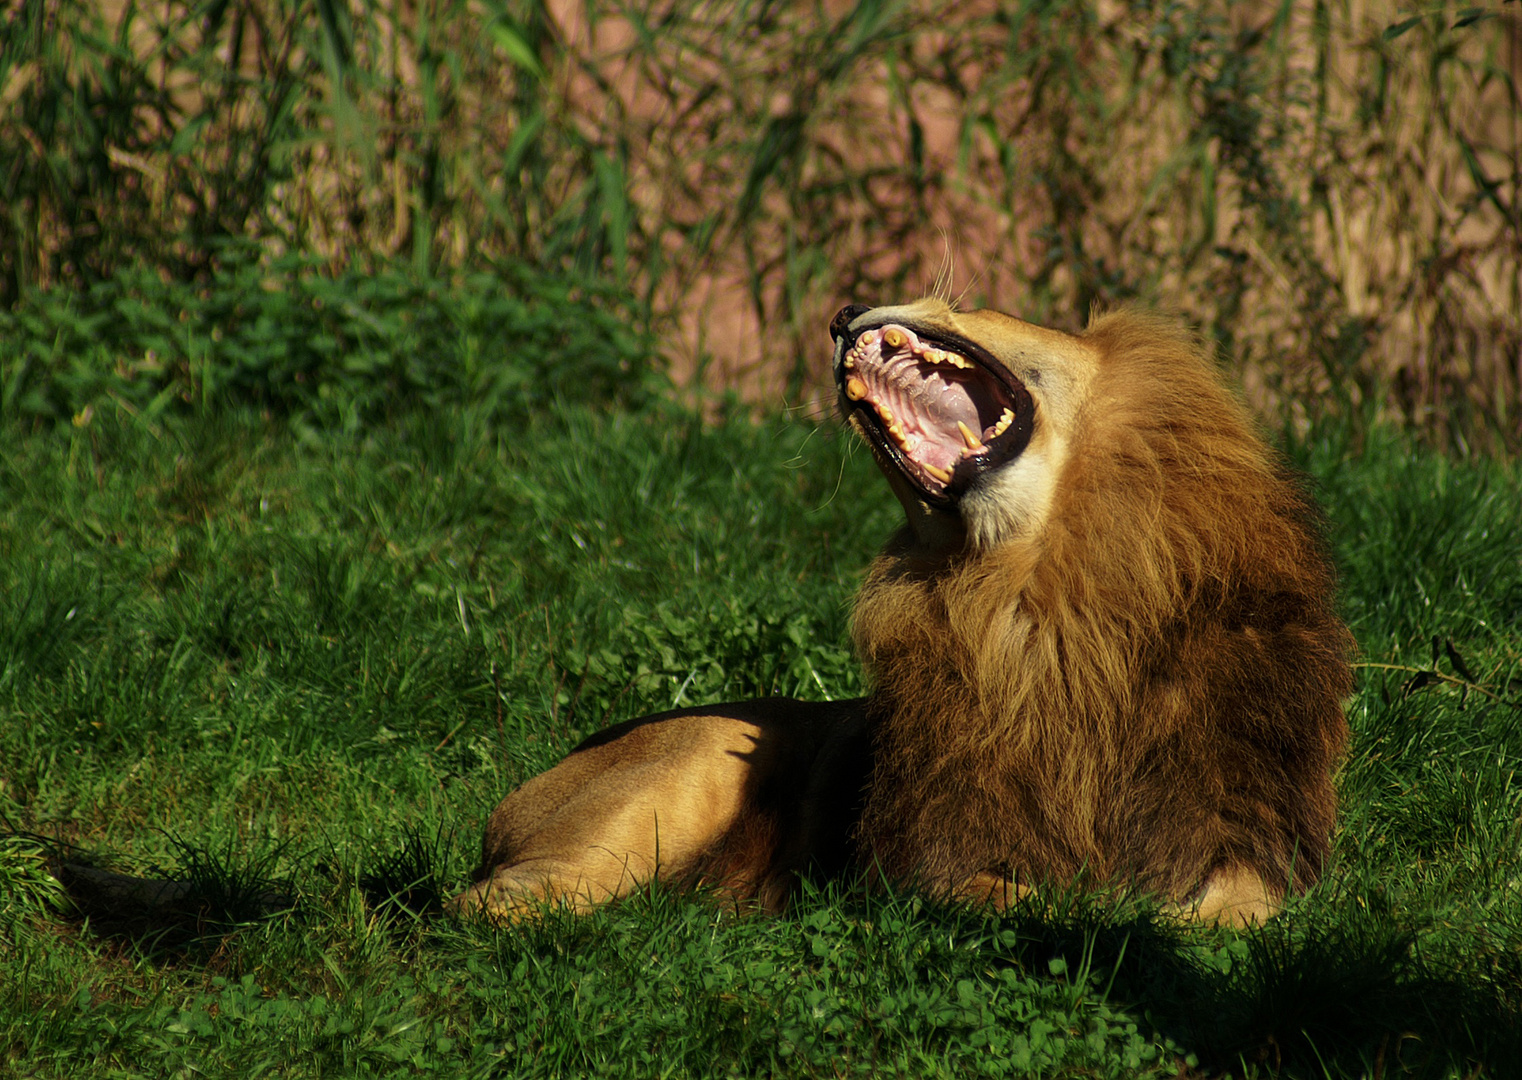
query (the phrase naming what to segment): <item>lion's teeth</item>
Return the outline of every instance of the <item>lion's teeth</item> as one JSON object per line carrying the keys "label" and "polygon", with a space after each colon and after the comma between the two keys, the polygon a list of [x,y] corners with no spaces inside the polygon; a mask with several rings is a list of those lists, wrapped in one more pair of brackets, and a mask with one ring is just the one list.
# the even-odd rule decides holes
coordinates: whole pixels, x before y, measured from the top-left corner
{"label": "lion's teeth", "polygon": [[973,451],[984,449],[984,445],[966,424],[959,420],[957,426],[966,448]]}
{"label": "lion's teeth", "polygon": [[947,350],[930,350],[925,354],[927,359],[938,365],[949,365],[963,369],[971,367],[971,363],[957,353]]}
{"label": "lion's teeth", "polygon": [[921,467],[930,475],[943,483],[948,483],[951,479],[953,474],[948,470],[926,463],[922,463]]}
{"label": "lion's teeth", "polygon": [[895,425],[896,418],[890,407],[884,404],[878,406],[879,413],[885,425],[891,427]]}
{"label": "lion's teeth", "polygon": [[902,347],[908,340],[904,332],[896,327],[890,327],[883,332],[883,344],[890,348],[896,349]]}
{"label": "lion's teeth", "polygon": [[999,420],[992,431],[992,436],[997,437],[1007,430],[1014,418],[1014,414],[1009,408],[1005,408],[1002,413]]}
{"label": "lion's teeth", "polygon": [[866,397],[868,391],[865,382],[858,377],[853,376],[846,380],[845,389],[847,397],[854,401],[859,401]]}
{"label": "lion's teeth", "polygon": [[853,349],[852,351],[846,354],[843,360],[843,366],[848,370],[855,368],[858,356],[857,352]]}

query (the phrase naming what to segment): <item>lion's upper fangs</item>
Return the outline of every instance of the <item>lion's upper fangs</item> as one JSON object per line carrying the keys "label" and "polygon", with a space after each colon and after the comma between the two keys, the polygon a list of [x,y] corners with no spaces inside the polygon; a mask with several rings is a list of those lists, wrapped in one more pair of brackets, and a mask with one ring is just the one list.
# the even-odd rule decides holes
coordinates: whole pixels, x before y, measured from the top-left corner
{"label": "lion's upper fangs", "polygon": [[973,363],[965,357],[953,351],[927,346],[912,332],[901,326],[890,325],[882,329],[881,334],[873,330],[864,331],[846,354],[843,362],[846,369],[852,369],[866,354],[866,350],[879,343],[888,349],[896,351],[908,345],[910,353],[915,359],[938,365],[948,365],[963,369],[972,369]]}

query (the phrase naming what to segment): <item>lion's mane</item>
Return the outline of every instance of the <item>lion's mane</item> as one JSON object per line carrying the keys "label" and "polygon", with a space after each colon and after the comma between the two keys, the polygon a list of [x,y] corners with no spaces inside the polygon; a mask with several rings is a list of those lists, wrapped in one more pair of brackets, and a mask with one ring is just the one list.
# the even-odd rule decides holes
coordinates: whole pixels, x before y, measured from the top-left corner
{"label": "lion's mane", "polygon": [[1253,867],[1274,892],[1303,888],[1320,875],[1336,814],[1332,774],[1347,737],[1340,701],[1351,689],[1349,636],[1333,610],[1334,580],[1310,503],[1273,459],[1197,341],[1166,320],[1125,312],[1098,319],[1083,337],[1100,355],[1099,371],[1073,429],[1050,513],[1028,537],[927,562],[903,532],[872,565],[855,607],[852,632],[871,681],[874,766],[858,837],[863,852],[890,878],[954,883],[989,869],[1028,884],[1086,876],[1186,897],[1220,864]]}

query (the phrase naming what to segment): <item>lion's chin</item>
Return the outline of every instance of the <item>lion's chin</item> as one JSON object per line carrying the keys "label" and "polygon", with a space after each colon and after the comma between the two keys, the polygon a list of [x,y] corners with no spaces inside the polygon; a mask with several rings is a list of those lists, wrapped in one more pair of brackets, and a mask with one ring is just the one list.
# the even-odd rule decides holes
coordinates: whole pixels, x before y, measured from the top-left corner
{"label": "lion's chin", "polygon": [[933,336],[900,322],[890,322],[838,338],[836,370],[843,412],[870,442],[883,467],[897,470],[933,504],[946,505],[957,501],[978,477],[1020,455],[1031,438],[1034,412],[1031,396],[1019,379],[973,343]]}

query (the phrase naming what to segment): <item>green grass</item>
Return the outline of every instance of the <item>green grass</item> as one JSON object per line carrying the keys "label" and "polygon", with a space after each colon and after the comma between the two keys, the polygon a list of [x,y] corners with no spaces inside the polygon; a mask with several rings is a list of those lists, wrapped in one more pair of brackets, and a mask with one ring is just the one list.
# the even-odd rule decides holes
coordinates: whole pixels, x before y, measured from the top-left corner
{"label": "green grass", "polygon": [[[670,1075],[1171,1076],[1181,1069],[1248,1075],[1515,1075],[1522,1056],[1522,804],[1522,483],[1513,465],[1442,459],[1379,427],[1357,437],[1330,428],[1294,442],[1290,455],[1318,484],[1345,584],[1344,610],[1363,647],[1340,839],[1327,881],[1265,930],[1242,936],[1157,922],[1147,908],[1065,897],[1002,919],[898,896],[824,890],[783,918],[735,918],[713,903],[654,890],[596,914],[505,929],[449,923],[430,914],[469,872],[484,816],[504,792],[607,722],[674,705],[775,693],[840,697],[860,690],[846,635],[848,601],[862,568],[900,515],[870,461],[827,421],[740,418],[705,426],[681,411],[407,409],[346,434],[227,407],[203,417],[187,406],[149,421],[105,400],[83,426],[11,418],[0,458],[0,829],[0,1009],[0,1072],[26,1076]],[[69,918],[38,858],[63,847],[122,870],[188,876],[205,902],[200,921],[146,932]],[[247,897],[268,888],[293,895],[289,912],[251,919]]]}
{"label": "green grass", "polygon": [[446,279],[393,264],[374,272],[326,273],[315,258],[292,254],[260,262],[231,250],[222,269],[195,285],[163,279],[150,267],[132,267],[82,289],[35,290],[11,308],[0,308],[0,417],[32,420],[88,419],[95,408],[111,404],[152,419],[167,411],[216,412],[229,405],[249,405],[317,427],[355,430],[366,422],[419,409],[469,408],[482,419],[504,419],[559,399],[636,405],[666,385],[646,337],[629,326],[638,320],[638,305],[623,291],[582,275],[543,273],[518,264]]}

